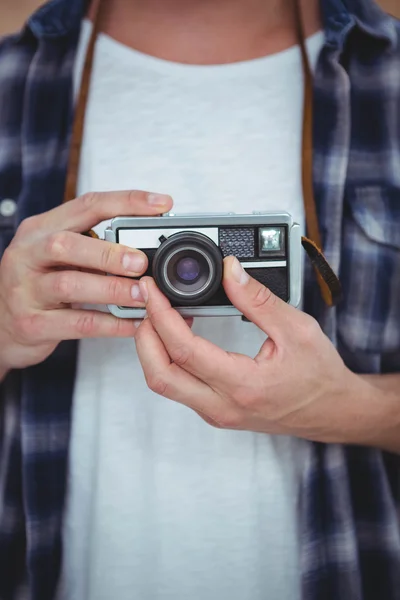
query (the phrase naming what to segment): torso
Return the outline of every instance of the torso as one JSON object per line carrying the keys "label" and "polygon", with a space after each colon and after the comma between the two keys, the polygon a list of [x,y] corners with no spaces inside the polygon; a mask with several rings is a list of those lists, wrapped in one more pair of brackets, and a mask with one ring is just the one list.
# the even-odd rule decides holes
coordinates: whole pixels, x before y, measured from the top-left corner
{"label": "torso", "polygon": [[[303,441],[252,433],[213,429],[187,408],[156,396],[146,386],[133,340],[85,340],[80,344],[78,376],[75,389],[70,464],[70,490],[64,530],[65,558],[63,579],[68,600],[157,598],[259,600],[267,597],[294,600],[301,594],[298,558],[297,509],[301,477],[309,445]],[[290,212],[304,229],[300,169],[302,75],[300,55],[297,47],[269,57],[231,65],[208,67],[181,65],[148,57],[101,35],[97,50],[86,127],[78,191],[139,188],[172,194],[175,212],[210,212],[266,210]],[[197,320],[194,325],[195,332],[230,350],[255,356],[265,336],[252,325],[235,318]],[[314,63],[324,38],[320,33],[309,40],[310,54]],[[85,24],[76,69],[77,82],[89,31]],[[105,227],[102,223],[96,230],[101,235]]]}

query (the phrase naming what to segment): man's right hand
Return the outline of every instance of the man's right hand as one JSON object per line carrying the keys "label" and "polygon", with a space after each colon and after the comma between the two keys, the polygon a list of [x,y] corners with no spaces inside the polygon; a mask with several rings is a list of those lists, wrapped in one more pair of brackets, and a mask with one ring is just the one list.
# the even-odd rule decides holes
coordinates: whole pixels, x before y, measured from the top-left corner
{"label": "man's right hand", "polygon": [[156,216],[168,211],[172,205],[172,199],[168,196],[137,191],[87,194],[41,215],[33,216],[22,222],[0,263],[0,375],[14,368],[21,368],[37,364],[47,358],[61,340],[106,337],[133,337],[136,331],[135,322],[127,319],[119,319],[110,314],[92,310],[73,309],[73,304],[111,304],[134,307],[143,306],[137,284],[127,277],[139,277],[147,270],[147,258],[141,251],[81,235],[99,223],[117,216]]}

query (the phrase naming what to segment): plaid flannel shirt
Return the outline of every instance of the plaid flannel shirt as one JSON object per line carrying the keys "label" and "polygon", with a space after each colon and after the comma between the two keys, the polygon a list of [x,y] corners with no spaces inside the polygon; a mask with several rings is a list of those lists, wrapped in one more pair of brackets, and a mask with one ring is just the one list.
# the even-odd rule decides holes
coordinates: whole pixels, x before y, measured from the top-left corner
{"label": "plaid flannel shirt", "polygon": [[[305,310],[315,316],[350,368],[358,372],[379,373],[400,372],[400,23],[382,12],[372,0],[321,0],[326,39],[315,74],[314,174],[317,205],[326,256],[343,281],[344,301],[334,310],[323,305],[309,264],[305,276]],[[65,341],[43,364],[10,374],[1,387],[0,454],[0,600],[53,600],[60,569],[62,541],[61,536],[77,343]],[[399,459],[374,449],[311,444],[311,458],[301,489],[301,559],[303,600],[400,600]],[[5,249],[21,220],[59,205],[63,196],[72,112],[72,73],[81,20],[85,9],[86,0],[52,0],[36,12],[21,33],[0,42],[0,252]]]}

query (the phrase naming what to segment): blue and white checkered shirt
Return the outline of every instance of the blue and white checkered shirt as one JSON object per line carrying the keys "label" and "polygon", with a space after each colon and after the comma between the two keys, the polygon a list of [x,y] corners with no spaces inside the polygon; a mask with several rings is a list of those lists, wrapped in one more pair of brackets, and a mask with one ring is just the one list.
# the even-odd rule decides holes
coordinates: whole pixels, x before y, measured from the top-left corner
{"label": "blue and white checkered shirt", "polygon": [[[327,309],[322,303],[310,266],[306,273],[305,310],[315,316],[352,370],[367,373],[400,372],[400,23],[382,12],[372,0],[321,0],[326,39],[315,74],[314,174],[315,190],[326,256],[343,283],[344,301],[335,309]],[[41,365],[10,374],[1,387],[0,426],[0,600],[53,600],[60,569],[62,540],[61,535],[77,343],[65,342]],[[312,444],[312,460],[302,486],[301,529],[301,555],[303,600],[400,600],[399,458],[372,449]],[[59,205],[63,196],[72,112],[72,68],[86,0],[51,0],[31,18],[21,34],[0,41],[0,253],[6,248],[21,220]]]}

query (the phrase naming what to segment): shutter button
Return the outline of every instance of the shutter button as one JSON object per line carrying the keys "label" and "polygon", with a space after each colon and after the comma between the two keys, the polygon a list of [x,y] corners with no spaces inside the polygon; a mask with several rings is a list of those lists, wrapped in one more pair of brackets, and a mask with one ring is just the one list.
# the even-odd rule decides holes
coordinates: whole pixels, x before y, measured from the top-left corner
{"label": "shutter button", "polygon": [[0,215],[7,218],[11,217],[15,214],[17,207],[17,205],[15,201],[11,199],[5,199],[0,202]]}

